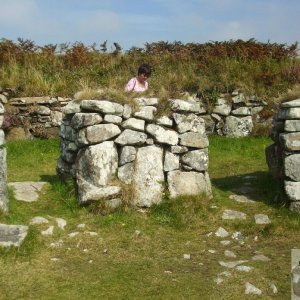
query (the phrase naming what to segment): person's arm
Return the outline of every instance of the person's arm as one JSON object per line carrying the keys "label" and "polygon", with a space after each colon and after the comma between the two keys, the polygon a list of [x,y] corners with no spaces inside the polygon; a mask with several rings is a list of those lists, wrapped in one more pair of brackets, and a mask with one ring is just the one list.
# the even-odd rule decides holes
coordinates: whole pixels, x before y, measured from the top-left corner
{"label": "person's arm", "polygon": [[136,79],[134,78],[132,78],[132,80],[131,78],[125,87],[125,92],[128,92],[133,91],[136,83]]}

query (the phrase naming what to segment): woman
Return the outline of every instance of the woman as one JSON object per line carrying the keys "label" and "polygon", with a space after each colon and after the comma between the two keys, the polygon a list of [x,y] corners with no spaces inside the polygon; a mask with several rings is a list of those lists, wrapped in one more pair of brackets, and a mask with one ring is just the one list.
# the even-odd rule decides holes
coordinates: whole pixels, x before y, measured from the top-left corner
{"label": "woman", "polygon": [[148,84],[147,80],[151,75],[151,67],[147,64],[142,64],[138,69],[138,71],[137,76],[129,80],[129,81],[125,87],[125,91],[128,92],[134,91],[135,92],[143,92],[147,90],[148,88]]}

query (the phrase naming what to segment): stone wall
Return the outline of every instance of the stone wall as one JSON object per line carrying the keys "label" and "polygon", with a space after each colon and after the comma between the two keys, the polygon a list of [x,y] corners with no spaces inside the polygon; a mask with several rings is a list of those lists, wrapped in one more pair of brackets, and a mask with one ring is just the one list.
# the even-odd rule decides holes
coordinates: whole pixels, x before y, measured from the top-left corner
{"label": "stone wall", "polygon": [[120,204],[122,193],[129,187],[132,204],[141,207],[148,207],[161,201],[164,193],[169,193],[171,198],[186,194],[194,195],[203,193],[211,197],[211,185],[208,173],[208,150],[209,142],[205,132],[205,122],[201,116],[203,109],[199,102],[175,99],[171,101],[171,113],[167,116],[155,117],[159,103],[158,98],[136,98],[134,107],[138,107],[134,110],[129,104],[122,105],[114,102],[103,100],[75,100],[68,103],[62,110],[64,115],[60,129],[61,143],[61,155],[57,164],[57,172],[62,177],[72,176],[76,181],[78,189],[78,199],[80,204],[98,200],[112,208]]}
{"label": "stone wall", "polygon": [[6,158],[5,137],[5,136],[4,132],[2,128],[4,117],[4,106],[0,99],[0,211],[4,212],[4,213],[8,212],[8,200],[7,181],[7,177]]}
{"label": "stone wall", "polygon": [[54,138],[59,136],[59,127],[61,123],[62,117],[61,109],[71,100],[70,98],[54,97],[14,97],[13,91],[9,89],[0,90],[0,99],[4,105],[6,112],[4,116],[4,122],[3,127],[6,133],[7,140],[26,139],[30,139],[35,137],[40,138]]}
{"label": "stone wall", "polygon": [[274,142],[275,143],[266,148],[266,157],[269,168],[275,178],[284,182],[284,186],[286,194],[290,202],[290,210],[300,212],[300,98],[289,102],[282,103],[278,112],[274,117],[271,137]]}
{"label": "stone wall", "polygon": [[[68,98],[54,97],[13,97],[13,93],[9,93],[4,90],[0,91],[0,96],[5,102],[7,114],[6,130],[7,132],[7,139],[23,139],[37,137],[47,138],[58,137],[59,133],[59,127],[61,123],[62,117],[61,109],[73,99]],[[204,100],[193,95],[187,95],[187,100],[199,102],[202,108],[201,114],[206,124],[206,133],[209,134],[215,133],[219,135],[223,135],[235,137],[241,137],[250,135],[253,129],[253,123],[267,124],[269,120],[261,117],[261,115],[266,108],[266,103],[255,97],[247,97],[242,93],[234,92],[231,94],[221,95],[214,104],[207,104]],[[81,96],[80,91],[74,96]]]}

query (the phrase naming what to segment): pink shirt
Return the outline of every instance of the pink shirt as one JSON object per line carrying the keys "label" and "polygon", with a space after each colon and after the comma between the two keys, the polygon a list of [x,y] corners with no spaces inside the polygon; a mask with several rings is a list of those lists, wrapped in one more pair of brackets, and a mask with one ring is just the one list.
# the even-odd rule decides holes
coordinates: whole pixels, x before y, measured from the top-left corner
{"label": "pink shirt", "polygon": [[145,81],[145,86],[141,86],[135,76],[134,78],[130,79],[125,88],[125,91],[128,92],[132,91],[137,92],[143,92],[147,90],[148,88],[148,83],[149,82]]}

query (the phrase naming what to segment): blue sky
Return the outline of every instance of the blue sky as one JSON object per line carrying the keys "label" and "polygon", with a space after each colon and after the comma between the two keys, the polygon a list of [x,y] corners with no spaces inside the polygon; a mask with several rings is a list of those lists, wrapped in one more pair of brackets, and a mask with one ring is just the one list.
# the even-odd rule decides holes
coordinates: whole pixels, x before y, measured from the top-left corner
{"label": "blue sky", "polygon": [[262,42],[292,43],[300,40],[300,0],[165,0],[12,0],[0,0],[0,38],[15,40],[19,37],[35,41],[38,45],[67,43],[82,42],[87,45],[94,43],[99,44],[108,39],[108,48],[112,47],[113,42],[118,42],[125,51],[133,46],[143,47],[146,42],[166,41],[171,42],[175,41],[201,43],[212,41],[221,41],[253,38]]}

